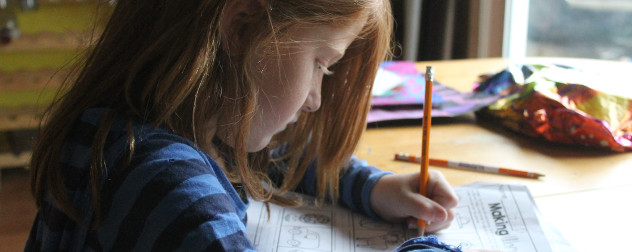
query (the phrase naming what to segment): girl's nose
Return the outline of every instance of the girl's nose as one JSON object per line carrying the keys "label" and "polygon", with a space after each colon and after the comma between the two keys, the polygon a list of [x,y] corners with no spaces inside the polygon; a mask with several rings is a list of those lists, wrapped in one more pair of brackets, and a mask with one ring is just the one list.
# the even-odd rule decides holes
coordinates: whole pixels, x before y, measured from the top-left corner
{"label": "girl's nose", "polygon": [[320,108],[321,104],[321,97],[320,88],[311,91],[306,99],[306,100],[302,108],[303,111],[310,112],[314,112],[318,110]]}

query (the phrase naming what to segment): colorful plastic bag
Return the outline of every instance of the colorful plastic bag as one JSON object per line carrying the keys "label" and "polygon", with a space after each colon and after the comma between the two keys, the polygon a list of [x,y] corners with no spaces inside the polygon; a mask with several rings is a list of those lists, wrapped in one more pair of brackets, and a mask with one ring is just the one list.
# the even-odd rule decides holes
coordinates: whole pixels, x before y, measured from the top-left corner
{"label": "colorful plastic bag", "polygon": [[[520,133],[533,137],[545,139],[552,142],[582,145],[609,149],[617,152],[632,151],[632,98],[603,92],[590,87],[588,83],[579,83],[584,72],[571,67],[552,65],[514,65],[484,81],[474,91],[502,96],[496,102],[476,112],[478,118],[498,120],[503,126]],[[621,82],[629,81],[622,78]]]}

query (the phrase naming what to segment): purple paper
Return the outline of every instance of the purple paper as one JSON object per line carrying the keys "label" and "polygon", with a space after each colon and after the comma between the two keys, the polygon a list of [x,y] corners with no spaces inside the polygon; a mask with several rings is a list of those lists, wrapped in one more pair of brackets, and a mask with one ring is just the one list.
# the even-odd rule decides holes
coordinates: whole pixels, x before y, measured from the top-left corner
{"label": "purple paper", "polygon": [[[423,110],[425,86],[425,76],[421,73],[419,73],[413,62],[401,61],[393,61],[391,62],[384,62],[381,67],[386,70],[393,72],[405,80],[404,84],[390,91],[388,95],[377,97],[374,96],[371,103],[372,107],[368,115],[367,122],[372,122],[396,120],[409,119],[418,119],[423,118]],[[433,81],[432,108],[432,117],[453,117],[477,110],[490,104],[498,99],[499,96],[479,93],[463,93],[443,85],[437,81]]]}

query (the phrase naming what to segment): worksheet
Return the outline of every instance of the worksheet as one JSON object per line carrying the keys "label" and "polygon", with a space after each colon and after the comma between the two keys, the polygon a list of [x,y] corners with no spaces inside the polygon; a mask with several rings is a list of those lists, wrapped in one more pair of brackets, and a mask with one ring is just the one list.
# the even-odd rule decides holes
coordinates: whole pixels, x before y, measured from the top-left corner
{"label": "worksheet", "polygon": [[265,206],[262,202],[251,201],[248,211],[248,220],[247,233],[250,239],[254,244],[258,251],[290,251],[294,252],[305,251],[391,251],[409,238],[414,237],[416,230],[410,230],[402,225],[396,225],[374,220],[362,214],[354,213],[340,206],[325,205],[319,208],[313,205],[313,199],[305,197],[306,206],[299,208],[286,208],[270,204],[269,220]]}
{"label": "worksheet", "polygon": [[[259,251],[293,251],[392,251],[406,240],[416,236],[417,230],[410,230],[405,225],[391,224],[374,220],[364,215],[352,212],[340,206],[334,205],[314,206],[312,198],[304,197],[305,205],[299,208],[286,208],[271,204],[269,213],[263,203],[251,200],[248,215],[247,235]],[[460,201],[456,210],[455,219],[450,227],[436,234],[440,241],[454,245],[460,245],[464,249],[488,249],[504,251],[552,251],[547,235],[559,235],[554,232],[545,232],[540,224],[539,214],[534,202],[526,186],[488,183],[476,183],[455,188]],[[555,237],[556,241],[561,239]]]}
{"label": "worksheet", "polygon": [[535,204],[526,186],[485,183],[476,183],[461,187],[454,188],[459,198],[459,204],[455,210],[455,218],[450,227],[436,234],[440,241],[450,244],[460,244],[463,249],[473,248],[480,248],[504,251],[552,251],[544,231],[541,227]]}

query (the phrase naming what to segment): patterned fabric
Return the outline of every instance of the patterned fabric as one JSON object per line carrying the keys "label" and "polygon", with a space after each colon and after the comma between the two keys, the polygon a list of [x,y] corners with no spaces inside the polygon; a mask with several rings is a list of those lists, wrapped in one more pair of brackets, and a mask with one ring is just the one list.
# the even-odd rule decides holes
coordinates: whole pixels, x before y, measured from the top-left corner
{"label": "patterned fabric", "polygon": [[[214,160],[191,142],[164,129],[154,129],[150,125],[138,124],[133,126],[136,144],[130,167],[123,170],[115,169],[120,162],[126,162],[127,132],[123,121],[116,122],[107,138],[104,158],[106,167],[101,184],[101,221],[95,229],[90,226],[97,211],[92,208],[88,166],[91,142],[105,109],[92,109],[85,112],[73,129],[74,134],[68,137],[62,152],[61,162],[69,196],[82,223],[78,224],[62,213],[48,194],[45,199],[35,219],[25,251],[152,251],[156,250],[173,251],[254,251],[253,245],[245,236],[247,202],[243,202],[238,193]],[[369,206],[368,197],[375,182],[386,173],[353,158],[341,182],[342,203],[355,210],[374,216]],[[315,172],[311,169],[299,188],[305,192],[313,192],[315,182],[308,176]]]}
{"label": "patterned fabric", "polygon": [[453,246],[439,241],[437,237],[433,235],[413,238],[408,240],[398,247],[394,252],[462,252],[461,246]]}

